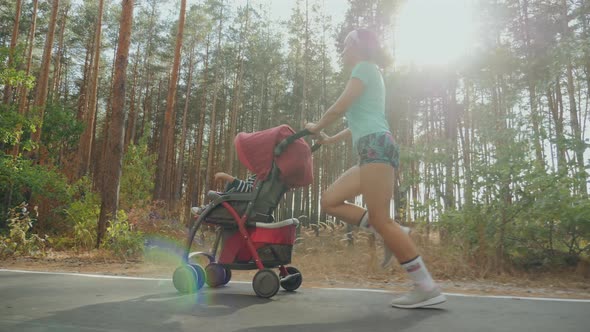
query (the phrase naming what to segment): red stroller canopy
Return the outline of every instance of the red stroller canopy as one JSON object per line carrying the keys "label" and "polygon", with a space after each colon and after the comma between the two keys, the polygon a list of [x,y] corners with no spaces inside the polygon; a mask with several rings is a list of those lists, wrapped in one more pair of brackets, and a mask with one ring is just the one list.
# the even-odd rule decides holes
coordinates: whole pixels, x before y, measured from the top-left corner
{"label": "red stroller canopy", "polygon": [[273,158],[281,173],[281,181],[291,188],[307,186],[313,182],[313,169],[311,155],[311,150],[308,144],[301,138],[289,145],[280,156],[275,159],[274,152],[274,148],[284,139],[296,133],[289,125],[282,125],[280,126],[257,132],[251,133],[239,133],[234,140],[234,144],[240,161],[248,170],[257,175],[257,180],[265,180],[271,170]]}

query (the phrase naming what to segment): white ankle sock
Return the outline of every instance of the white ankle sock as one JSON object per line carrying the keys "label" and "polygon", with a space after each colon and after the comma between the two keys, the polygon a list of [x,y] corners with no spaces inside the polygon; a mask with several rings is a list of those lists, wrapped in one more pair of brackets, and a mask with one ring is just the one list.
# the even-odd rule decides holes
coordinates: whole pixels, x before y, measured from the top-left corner
{"label": "white ankle sock", "polygon": [[427,291],[432,290],[436,285],[430,274],[427,269],[420,255],[414,259],[408,262],[401,264],[415,284],[420,288]]}

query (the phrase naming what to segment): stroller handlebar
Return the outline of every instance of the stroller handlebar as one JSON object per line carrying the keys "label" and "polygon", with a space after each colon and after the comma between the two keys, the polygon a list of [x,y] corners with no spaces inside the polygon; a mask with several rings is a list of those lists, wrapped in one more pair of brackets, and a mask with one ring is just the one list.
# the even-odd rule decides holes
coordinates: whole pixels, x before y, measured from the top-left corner
{"label": "stroller handlebar", "polygon": [[[292,144],[292,143],[301,138],[313,134],[309,130],[305,129],[302,130],[288,137],[283,140],[275,147],[274,151],[274,155],[277,156],[281,155],[288,145]],[[320,146],[320,144],[315,144],[311,149],[312,152],[316,151]]]}

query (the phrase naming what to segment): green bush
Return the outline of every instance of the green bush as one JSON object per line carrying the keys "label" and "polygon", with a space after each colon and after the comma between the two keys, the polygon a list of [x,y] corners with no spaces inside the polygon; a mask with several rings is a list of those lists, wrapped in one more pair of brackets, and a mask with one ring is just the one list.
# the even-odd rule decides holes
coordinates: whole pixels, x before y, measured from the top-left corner
{"label": "green bush", "polygon": [[155,166],[156,156],[150,153],[147,145],[144,141],[137,145],[130,144],[124,157],[120,188],[120,208],[128,210],[134,207],[143,207],[151,201],[154,185]]}
{"label": "green bush", "polygon": [[[5,216],[8,211],[8,208],[12,207],[14,202],[29,201],[33,196],[40,197],[52,201],[53,205],[57,208],[65,206],[67,202],[71,202],[71,197],[68,190],[68,185],[65,176],[55,169],[50,169],[41,165],[35,165],[32,161],[19,158],[15,158],[0,151],[0,202],[5,202],[4,205],[0,205],[0,213]],[[0,223],[0,229],[5,228],[6,224],[3,219]]]}
{"label": "green bush", "polygon": [[85,124],[76,119],[75,105],[59,104],[54,104],[48,103],[45,108],[41,140],[42,145],[46,148],[49,154],[49,158],[57,165],[62,165],[63,160],[60,160],[65,153],[75,151],[80,142],[80,138],[84,130]]}
{"label": "green bush", "polygon": [[28,139],[22,141],[23,135],[25,132],[30,133],[38,126],[38,123],[20,114],[15,110],[11,109],[7,109],[3,106],[0,106],[0,112],[2,112],[2,117],[0,117],[0,145],[7,147],[12,147],[20,141],[21,143],[21,151],[30,151],[33,143]]}
{"label": "green bush", "polygon": [[24,44],[17,44],[17,51],[13,53],[14,58],[12,63],[12,67],[7,66],[10,53],[10,48],[3,46],[0,47],[0,85],[4,85],[9,84],[15,87],[24,86],[29,89],[33,88],[35,80],[34,75],[26,75],[25,70],[18,70],[17,68],[22,65],[24,50]]}
{"label": "green bush", "polygon": [[27,202],[19,205],[9,210],[7,222],[9,227],[8,235],[0,235],[0,257],[20,255],[35,255],[44,254],[48,238],[47,236],[42,237],[36,234],[30,232],[36,219],[30,215]]}
{"label": "green bush", "polygon": [[583,195],[577,195],[571,192],[573,179],[555,174],[531,174],[513,189],[510,205],[499,199],[492,200],[487,203],[474,204],[457,211],[451,210],[441,215],[439,226],[446,238],[446,242],[461,248],[466,255],[479,260],[496,256],[500,245],[503,250],[503,256],[517,268],[528,269],[553,268],[575,266],[580,259],[590,254],[590,200]]}
{"label": "green bush", "polygon": [[100,210],[98,195],[94,193],[90,192],[86,194],[84,198],[73,202],[65,211],[68,220],[71,224],[73,236],[73,245],[76,250],[90,250],[96,245],[97,227]]}
{"label": "green bush", "polygon": [[106,237],[104,240],[104,248],[111,251],[116,255],[122,258],[132,258],[140,256],[143,252],[144,244],[143,240],[144,240],[142,233],[133,229],[127,218],[126,214],[123,210],[119,210],[116,220],[110,222],[110,224],[107,228]]}

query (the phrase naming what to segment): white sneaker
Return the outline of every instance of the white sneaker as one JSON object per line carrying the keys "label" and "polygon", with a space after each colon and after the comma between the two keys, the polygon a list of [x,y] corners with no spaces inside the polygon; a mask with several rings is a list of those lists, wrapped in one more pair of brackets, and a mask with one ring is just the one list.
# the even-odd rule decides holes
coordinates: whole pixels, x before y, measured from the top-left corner
{"label": "white sneaker", "polygon": [[202,208],[200,207],[192,207],[191,209],[191,213],[194,215],[198,215],[202,212]]}
{"label": "white sneaker", "polygon": [[[390,250],[388,246],[384,243],[384,256],[383,261],[381,264],[382,268],[386,269],[387,268],[392,264],[394,256],[393,252]],[[399,225],[404,233],[408,235],[411,233],[411,229],[408,227]]]}
{"label": "white sneaker", "polygon": [[416,287],[409,292],[399,297],[393,299],[391,303],[391,307],[404,308],[418,308],[435,305],[442,303],[446,301],[445,295],[443,295],[438,286],[429,291],[426,291]]}

